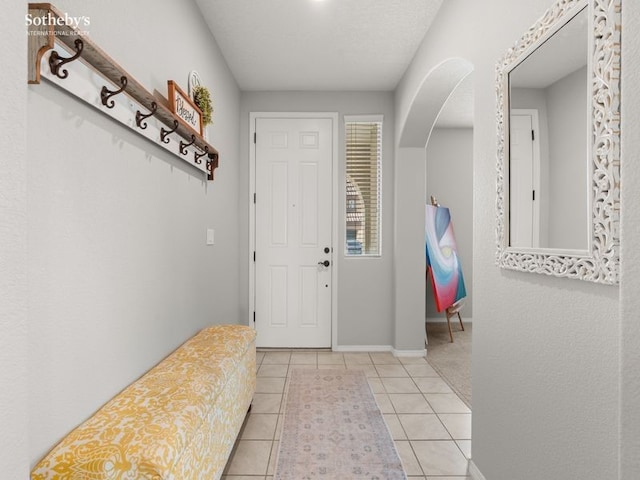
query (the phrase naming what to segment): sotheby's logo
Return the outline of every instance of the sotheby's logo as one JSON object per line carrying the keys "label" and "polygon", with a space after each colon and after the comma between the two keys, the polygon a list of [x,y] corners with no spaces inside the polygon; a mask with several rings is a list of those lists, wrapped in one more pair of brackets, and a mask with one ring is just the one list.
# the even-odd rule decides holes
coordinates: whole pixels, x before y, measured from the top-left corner
{"label": "sotheby's logo", "polygon": [[[77,31],[63,31],[54,29],[54,35],[62,35],[87,34],[88,32],[84,29],[90,25],[91,21],[89,16],[70,16],[65,12],[63,16],[55,15],[50,12],[40,15],[36,15],[29,13],[25,15],[25,24],[27,27],[54,26],[66,26],[74,29]],[[37,30],[31,30],[28,34],[37,35]]]}

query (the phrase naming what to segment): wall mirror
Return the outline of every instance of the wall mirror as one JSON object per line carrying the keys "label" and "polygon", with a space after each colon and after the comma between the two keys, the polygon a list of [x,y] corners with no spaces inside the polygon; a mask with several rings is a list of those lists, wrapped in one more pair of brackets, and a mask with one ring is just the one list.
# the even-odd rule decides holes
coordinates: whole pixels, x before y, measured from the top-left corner
{"label": "wall mirror", "polygon": [[506,54],[497,66],[497,126],[498,132],[497,225],[497,264],[503,268],[568,277],[608,284],[617,284],[619,280],[620,144],[620,0],[558,0]]}

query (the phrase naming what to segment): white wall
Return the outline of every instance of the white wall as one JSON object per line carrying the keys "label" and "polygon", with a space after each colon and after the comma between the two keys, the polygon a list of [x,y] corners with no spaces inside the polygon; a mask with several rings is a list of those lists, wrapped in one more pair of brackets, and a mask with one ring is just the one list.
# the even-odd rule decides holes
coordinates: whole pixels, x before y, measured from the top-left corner
{"label": "white wall", "polygon": [[[244,180],[240,186],[241,218],[241,257],[242,289],[244,318],[248,318],[248,276],[249,244],[248,222],[249,200],[249,113],[254,112],[305,112],[339,112],[339,178],[344,178],[344,147],[343,114],[383,114],[382,219],[382,256],[378,258],[345,258],[343,244],[333,245],[338,264],[338,345],[344,346],[359,345],[394,345],[393,292],[393,234],[394,160],[393,152],[395,120],[393,106],[393,94],[389,92],[243,92],[241,103],[241,176]],[[344,238],[344,223],[341,216],[338,225],[340,239]],[[339,212],[344,212],[345,199],[339,195]]]}
{"label": "white wall", "polygon": [[0,423],[0,464],[3,478],[20,479],[28,477],[29,466],[27,426],[28,422],[27,402],[28,398],[27,365],[27,279],[25,270],[27,229],[26,206],[26,66],[25,60],[27,53],[24,20],[24,4],[20,2],[3,5],[3,41],[5,46],[3,71],[0,77],[0,89],[3,93],[4,104],[0,114],[0,124],[3,140],[0,144]]}
{"label": "white wall", "polygon": [[[444,2],[439,15],[396,92],[398,132],[419,86],[426,74],[446,58],[461,57],[474,63],[475,98],[474,105],[474,313],[473,378],[474,400],[473,429],[473,461],[487,479],[587,479],[618,478],[619,416],[630,417],[637,427],[637,406],[630,405],[638,392],[636,379],[623,398],[629,403],[620,410],[620,360],[619,345],[622,340],[628,355],[622,359],[630,365],[637,365],[638,336],[621,335],[621,311],[637,320],[637,302],[622,283],[629,300],[619,299],[620,288],[577,281],[503,270],[495,267],[496,127],[495,64],[552,3],[548,0],[471,2],[460,0]],[[630,156],[638,147],[637,125],[633,132],[622,130],[623,142],[628,141],[623,174],[637,180],[640,167]],[[637,216],[623,218],[623,231],[640,230]],[[625,12],[622,26],[635,22],[629,29],[638,28],[633,15]],[[625,317],[623,327],[635,332],[637,328]],[[622,66],[638,64],[628,56]],[[625,107],[632,111],[640,105],[634,103]],[[627,439],[632,437],[631,430],[624,430]],[[630,466],[635,454],[628,452]],[[623,379],[632,376],[624,370]]]}
{"label": "white wall", "polygon": [[[462,313],[465,321],[473,316],[473,263],[472,259],[473,245],[473,130],[468,128],[435,128],[430,136],[426,151],[426,194],[428,200],[433,194],[441,205],[449,208],[455,233],[459,257],[462,265],[467,295]],[[426,315],[428,319],[436,318],[441,319],[446,318],[444,312],[437,312],[433,295],[432,285],[429,279],[426,292],[427,304]]]}
{"label": "white wall", "polygon": [[[194,2],[117,0],[106,5],[103,1],[59,0],[55,6],[70,15],[91,17],[89,33],[93,40],[142,84],[165,95],[169,78],[186,88],[188,72],[195,68],[212,91],[215,112],[209,140],[220,150],[220,165],[213,183],[204,181],[201,173],[83,103],[45,82],[28,88],[28,160],[27,172],[29,275],[29,458],[32,464],[67,433],[128,384],[144,373],[202,327],[214,323],[239,322],[238,171],[239,90]],[[216,246],[205,246],[206,229],[215,228]]]}

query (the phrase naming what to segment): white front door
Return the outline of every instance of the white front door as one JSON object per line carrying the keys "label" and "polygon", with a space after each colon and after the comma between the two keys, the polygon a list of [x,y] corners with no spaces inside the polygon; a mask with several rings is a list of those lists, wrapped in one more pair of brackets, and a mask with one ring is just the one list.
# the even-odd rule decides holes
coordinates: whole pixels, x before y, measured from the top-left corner
{"label": "white front door", "polygon": [[257,333],[257,345],[263,347],[331,347],[332,257],[332,198],[333,120],[329,118],[256,118],[255,131],[255,322]]}

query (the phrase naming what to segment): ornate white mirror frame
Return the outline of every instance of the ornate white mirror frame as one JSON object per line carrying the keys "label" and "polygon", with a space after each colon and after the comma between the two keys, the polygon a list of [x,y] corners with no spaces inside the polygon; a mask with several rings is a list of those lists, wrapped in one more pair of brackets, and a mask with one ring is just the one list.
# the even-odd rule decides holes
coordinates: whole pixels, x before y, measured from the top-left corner
{"label": "ornate white mirror frame", "polygon": [[[620,29],[620,0],[558,0],[524,35],[506,54],[497,65],[497,265],[503,268],[584,280],[607,284],[619,284],[620,155]],[[517,248],[509,246],[509,187],[508,183],[509,143],[509,72],[586,5],[589,13],[590,55],[589,66],[591,107],[590,124],[589,197],[591,216],[589,228],[589,245],[587,251],[575,251],[541,248]]]}

